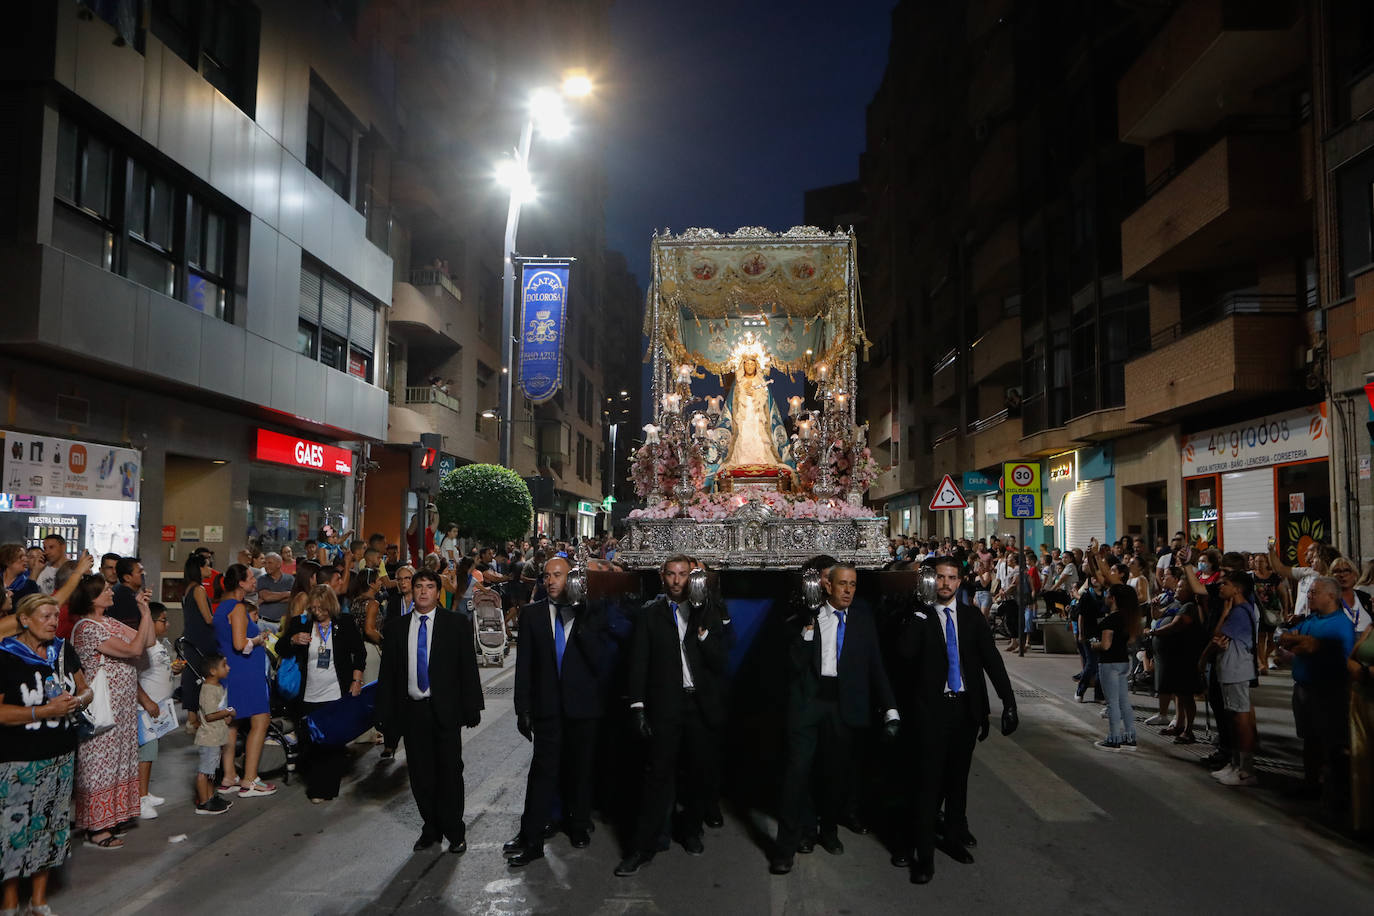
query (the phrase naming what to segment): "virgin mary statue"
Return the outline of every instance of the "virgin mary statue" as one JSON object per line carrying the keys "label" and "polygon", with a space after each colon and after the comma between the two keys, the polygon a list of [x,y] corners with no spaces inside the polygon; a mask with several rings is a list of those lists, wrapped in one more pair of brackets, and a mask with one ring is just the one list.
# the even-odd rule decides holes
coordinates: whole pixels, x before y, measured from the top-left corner
{"label": "virgin mary statue", "polygon": [[730,406],[733,439],[727,459],[720,469],[723,473],[741,466],[788,467],[780,455],[786,444],[786,435],[769,389],[766,373],[766,358],[757,349],[746,349],[738,355]]}

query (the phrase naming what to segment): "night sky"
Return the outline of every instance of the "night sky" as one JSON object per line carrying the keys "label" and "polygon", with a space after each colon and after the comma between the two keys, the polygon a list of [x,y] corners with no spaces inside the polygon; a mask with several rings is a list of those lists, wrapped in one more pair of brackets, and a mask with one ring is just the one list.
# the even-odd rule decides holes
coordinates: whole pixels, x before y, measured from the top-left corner
{"label": "night sky", "polygon": [[611,13],[613,55],[609,73],[598,76],[598,95],[609,107],[607,245],[624,253],[644,288],[648,285],[649,242],[655,228],[678,232],[697,225],[730,232],[746,224],[781,230],[802,223],[804,190],[857,178],[859,155],[864,148],[865,109],[881,81],[886,62],[893,0],[774,0],[696,0],[618,0]]}

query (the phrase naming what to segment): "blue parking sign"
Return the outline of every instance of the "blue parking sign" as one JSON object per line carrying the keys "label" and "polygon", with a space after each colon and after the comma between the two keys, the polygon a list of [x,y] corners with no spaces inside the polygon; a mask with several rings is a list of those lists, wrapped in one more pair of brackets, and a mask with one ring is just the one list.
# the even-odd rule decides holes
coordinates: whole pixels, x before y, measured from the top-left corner
{"label": "blue parking sign", "polygon": [[1012,494],[1011,499],[1011,518],[1035,518],[1035,498],[1033,494]]}

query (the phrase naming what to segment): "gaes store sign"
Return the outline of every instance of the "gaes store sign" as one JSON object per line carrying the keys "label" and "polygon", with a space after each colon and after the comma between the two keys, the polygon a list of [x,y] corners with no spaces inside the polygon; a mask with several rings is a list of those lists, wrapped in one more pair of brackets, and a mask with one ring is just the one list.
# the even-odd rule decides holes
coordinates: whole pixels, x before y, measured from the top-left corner
{"label": "gaes store sign", "polygon": [[263,429],[258,429],[255,459],[321,472],[349,476],[352,472],[352,452],[347,449],[302,439]]}

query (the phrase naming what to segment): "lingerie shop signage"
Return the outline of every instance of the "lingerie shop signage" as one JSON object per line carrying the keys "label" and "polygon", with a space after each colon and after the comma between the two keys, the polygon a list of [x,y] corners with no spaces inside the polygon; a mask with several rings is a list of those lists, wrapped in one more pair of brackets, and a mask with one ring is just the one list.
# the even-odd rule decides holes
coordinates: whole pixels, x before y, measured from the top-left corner
{"label": "lingerie shop signage", "polygon": [[536,404],[546,402],[556,395],[562,385],[563,349],[570,264],[566,261],[521,262],[521,303],[519,381],[521,390],[526,399]]}

